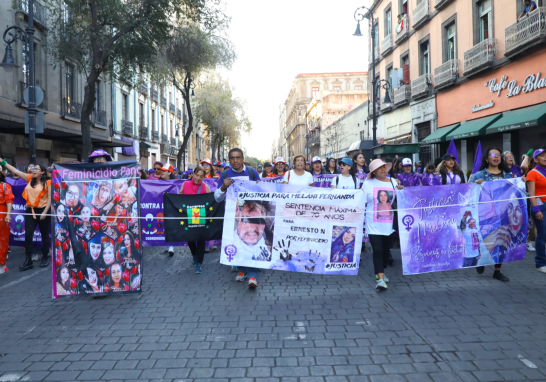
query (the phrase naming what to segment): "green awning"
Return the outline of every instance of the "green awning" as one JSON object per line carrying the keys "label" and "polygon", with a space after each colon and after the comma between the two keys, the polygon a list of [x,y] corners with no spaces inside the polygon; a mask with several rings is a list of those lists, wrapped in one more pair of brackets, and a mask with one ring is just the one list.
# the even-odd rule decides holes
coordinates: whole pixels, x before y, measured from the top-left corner
{"label": "green awning", "polygon": [[499,113],[494,115],[493,115],[469,121],[461,124],[462,125],[447,135],[446,140],[457,139],[464,139],[476,136],[485,135],[486,130],[489,126],[500,118],[503,114]]}
{"label": "green awning", "polygon": [[140,144],[140,148],[143,149],[147,150],[150,149],[158,149],[158,147],[143,141],[141,141]]}
{"label": "green awning", "polygon": [[391,154],[411,154],[420,152],[420,145],[416,143],[411,143],[413,144],[385,145],[379,146],[374,148],[374,155]]}
{"label": "green awning", "polygon": [[460,126],[460,123],[455,123],[455,124],[445,127],[439,128],[434,132],[430,135],[423,139],[420,143],[423,144],[429,144],[442,142],[447,141],[446,136],[446,135],[450,133],[455,129]]}
{"label": "green awning", "polygon": [[541,125],[546,125],[546,104],[540,104],[506,112],[504,116],[487,128],[486,134],[490,134],[508,131]]}

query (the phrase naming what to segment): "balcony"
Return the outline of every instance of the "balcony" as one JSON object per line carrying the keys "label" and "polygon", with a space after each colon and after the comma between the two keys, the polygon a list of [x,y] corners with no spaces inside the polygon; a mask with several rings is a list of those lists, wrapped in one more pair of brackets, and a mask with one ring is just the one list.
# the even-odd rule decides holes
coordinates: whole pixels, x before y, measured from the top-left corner
{"label": "balcony", "polygon": [[429,0],[422,0],[413,11],[413,25],[414,29],[418,29],[428,21],[430,17],[429,8]]}
{"label": "balcony", "polygon": [[161,153],[168,155],[174,155],[172,154],[173,150],[173,147],[171,145],[167,144],[162,144],[161,147]]}
{"label": "balcony", "polygon": [[148,139],[148,128],[147,126],[139,125],[139,135],[141,139]]}
{"label": "balcony", "polygon": [[177,109],[176,114],[178,118],[182,118],[182,111],[179,109]]}
{"label": "balcony", "polygon": [[129,137],[132,137],[134,133],[133,124],[133,122],[126,120],[121,119],[122,134]]}
{"label": "balcony", "polygon": [[435,8],[438,10],[442,8],[452,1],[453,0],[435,0]]}
{"label": "balcony", "polygon": [[[376,46],[374,51],[375,53],[375,62],[376,64],[380,61],[381,57],[379,53],[380,53],[380,49],[379,46]],[[371,68],[372,64],[372,53],[370,50],[369,57],[369,65]]]}
{"label": "balcony", "polygon": [[176,110],[175,105],[172,103],[169,104],[169,109],[171,113],[175,114]]}
{"label": "balcony", "polygon": [[172,146],[176,146],[176,139],[175,137],[171,137],[170,139],[170,143]]}
{"label": "balcony", "polygon": [[458,68],[459,60],[455,59],[454,60],[450,60],[435,69],[434,76],[434,86],[436,90],[447,87],[455,83],[459,75]]}
{"label": "balcony", "polygon": [[397,106],[405,104],[410,102],[411,96],[411,87],[408,85],[403,85],[398,88],[394,90],[394,104]]}
{"label": "balcony", "polygon": [[157,142],[159,142],[159,132],[155,130],[153,130],[152,133],[152,141]]}
{"label": "balcony", "polygon": [[161,99],[161,103],[160,103],[162,107],[167,108],[167,102],[166,97],[163,97],[162,95]]}
{"label": "balcony", "polygon": [[421,98],[428,95],[429,91],[432,87],[432,82],[430,74],[425,74],[412,81],[411,87],[412,89],[411,94],[413,99]]}
{"label": "balcony", "polygon": [[140,93],[146,95],[148,94],[148,83],[140,83],[138,88]]}
{"label": "balcony", "polygon": [[523,17],[520,21],[508,26],[505,30],[505,56],[511,57],[536,46],[537,45],[546,43],[546,7],[539,7],[534,10],[526,17]]}
{"label": "balcony", "polygon": [[152,100],[157,102],[159,101],[158,90],[156,88],[152,88]]}
{"label": "balcony", "polygon": [[464,73],[466,77],[480,72],[490,67],[496,59],[496,39],[486,39],[465,52],[464,55]]}
{"label": "balcony", "polygon": [[393,49],[392,34],[389,34],[389,35],[385,37],[381,43],[381,54],[384,58],[385,57],[392,52]]}
{"label": "balcony", "polygon": [[399,44],[410,36],[410,29],[409,20],[407,16],[402,19],[401,23],[397,24],[397,26],[395,29],[396,34],[395,37],[395,44]]}
{"label": "balcony", "polygon": [[[381,101],[380,108],[381,112],[386,112],[391,110],[393,106],[394,106],[392,102],[385,102],[385,101],[383,98]],[[391,101],[393,97],[393,95],[392,94],[389,94]]]}
{"label": "balcony", "polygon": [[316,132],[314,135],[313,133],[309,139],[308,143],[310,147],[317,146],[321,145],[320,144],[320,133],[316,134]]}
{"label": "balcony", "polygon": [[161,137],[161,144],[163,144],[167,145],[169,143],[168,140],[167,136],[166,134],[162,134]]}
{"label": "balcony", "polygon": [[67,117],[78,121],[79,122],[81,118],[81,111],[82,105],[78,103],[72,102],[71,102],[69,98],[63,98],[63,117]]}
{"label": "balcony", "polygon": [[106,111],[102,110],[94,110],[92,116],[94,125],[100,125],[106,127],[107,125]]}
{"label": "balcony", "polygon": [[[33,7],[33,16],[34,22],[39,23],[42,27],[46,28],[46,16],[47,18],[46,8],[41,5],[34,0]],[[23,12],[28,19],[29,6],[28,0],[17,0],[17,9]]]}

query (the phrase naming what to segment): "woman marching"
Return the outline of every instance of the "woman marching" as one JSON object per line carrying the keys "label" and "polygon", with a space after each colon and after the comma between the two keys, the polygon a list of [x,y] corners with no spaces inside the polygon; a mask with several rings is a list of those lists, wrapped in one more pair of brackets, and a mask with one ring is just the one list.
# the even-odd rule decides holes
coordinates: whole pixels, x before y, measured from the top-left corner
{"label": "woman marching", "polygon": [[333,158],[329,158],[326,165],[325,172],[327,174],[340,174],[340,172],[337,168],[336,164],[336,160]]}
{"label": "woman marching", "polygon": [[206,158],[200,162],[200,164],[205,171],[205,178],[214,178],[218,179],[219,177],[213,170],[213,165],[210,159]]}
{"label": "woman marching", "polygon": [[522,167],[519,166],[515,164],[515,161],[513,153],[509,151],[504,151],[506,152],[503,152],[502,156],[506,165],[507,170],[511,175],[512,178],[517,178],[522,176],[523,175],[522,171]]}
{"label": "woman marching", "polygon": [[536,150],[533,154],[533,158],[535,165],[533,169],[527,173],[527,184],[530,198],[532,217],[536,226],[537,234],[535,244],[536,248],[535,263],[536,270],[546,274],[546,221],[543,219],[546,214],[546,147]]}
{"label": "woman marching", "polygon": [[9,241],[10,231],[9,226],[11,222],[11,218],[12,204],[14,200],[14,196],[10,185],[6,183],[6,176],[0,165],[0,274],[5,273],[8,269],[5,265],[7,259],[9,248]]}
{"label": "woman marching", "polygon": [[284,176],[286,172],[286,164],[283,158],[278,156],[274,162],[274,168],[273,170],[269,176],[270,177]]}
{"label": "woman marching", "polygon": [[391,240],[391,235],[395,232],[393,228],[394,213],[392,206],[397,190],[403,189],[398,180],[387,176],[392,165],[391,163],[386,163],[380,159],[375,159],[369,164],[370,172],[368,175],[363,189],[366,194],[366,228],[373,251],[373,261],[377,284],[375,289],[382,290],[387,289],[388,278],[385,276],[384,271],[388,264]]}
{"label": "woman marching", "polygon": [[[190,195],[210,193],[211,191],[208,185],[203,182],[205,175],[205,170],[202,166],[197,166],[193,173],[192,179],[183,183],[179,193],[185,195]],[[202,266],[204,259],[206,241],[199,241],[197,242],[188,242],[188,247],[189,247],[193,257],[193,261],[195,268],[195,273],[200,274],[202,273]]]}
{"label": "woman marching", "polygon": [[331,185],[331,189],[355,189],[359,188],[360,184],[359,180],[356,177],[352,169],[353,165],[353,161],[348,158],[344,158],[340,160],[339,165],[341,170],[341,174],[334,178]]}
{"label": "woman marching", "polygon": [[313,175],[305,170],[305,159],[303,155],[297,155],[294,159],[294,169],[290,170],[285,173],[283,182],[284,184],[299,185],[314,187]]}
{"label": "woman marching", "polygon": [[25,230],[25,249],[26,255],[25,262],[19,268],[22,272],[33,268],[32,254],[33,246],[33,236],[37,225],[41,233],[42,243],[42,259],[39,267],[46,267],[49,265],[48,256],[50,244],[49,231],[51,217],[48,216],[51,203],[51,182],[47,177],[47,168],[43,165],[39,164],[35,165],[31,174],[25,173],[6,163],[6,161],[0,158],[0,165],[5,167],[11,172],[16,174],[22,179],[28,182],[23,193],[23,197],[26,201]]}
{"label": "woman marching", "polygon": [[362,153],[355,153],[352,158],[353,164],[352,171],[356,178],[358,179],[359,183],[356,188],[361,188],[362,184],[363,184],[366,177],[369,172],[369,168],[367,167],[365,158]]}
{"label": "woman marching", "polygon": [[451,184],[458,184],[465,183],[465,176],[455,159],[456,158],[452,155],[448,153],[442,157],[442,161],[435,170],[441,175],[442,181],[442,185]]}

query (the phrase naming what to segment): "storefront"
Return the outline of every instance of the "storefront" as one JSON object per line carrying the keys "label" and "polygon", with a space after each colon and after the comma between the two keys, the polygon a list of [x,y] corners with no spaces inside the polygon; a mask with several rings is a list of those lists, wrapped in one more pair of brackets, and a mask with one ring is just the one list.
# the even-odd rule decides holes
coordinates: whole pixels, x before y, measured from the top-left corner
{"label": "storefront", "polygon": [[451,139],[455,141],[460,158],[463,171],[472,167],[477,146],[480,141],[482,148],[496,147],[504,151],[512,151],[517,159],[531,148],[536,148],[546,143],[546,77],[542,76],[546,54],[542,50],[497,69],[493,70],[449,90],[437,94],[438,129],[423,140],[432,143],[438,143],[440,153],[445,153]]}

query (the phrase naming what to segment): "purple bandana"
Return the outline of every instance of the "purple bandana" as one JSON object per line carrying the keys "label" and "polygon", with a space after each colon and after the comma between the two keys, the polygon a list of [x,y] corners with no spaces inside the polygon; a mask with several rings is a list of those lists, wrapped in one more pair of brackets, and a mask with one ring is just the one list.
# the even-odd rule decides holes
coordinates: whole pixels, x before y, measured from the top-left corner
{"label": "purple bandana", "polygon": [[88,161],[89,163],[93,162],[93,158],[103,156],[107,158],[107,161],[112,161],[112,157],[108,153],[101,149],[99,149],[95,151],[89,156]]}
{"label": "purple bandana", "polygon": [[535,169],[541,174],[545,177],[546,177],[546,168],[543,167],[537,164],[536,166],[535,164]]}

